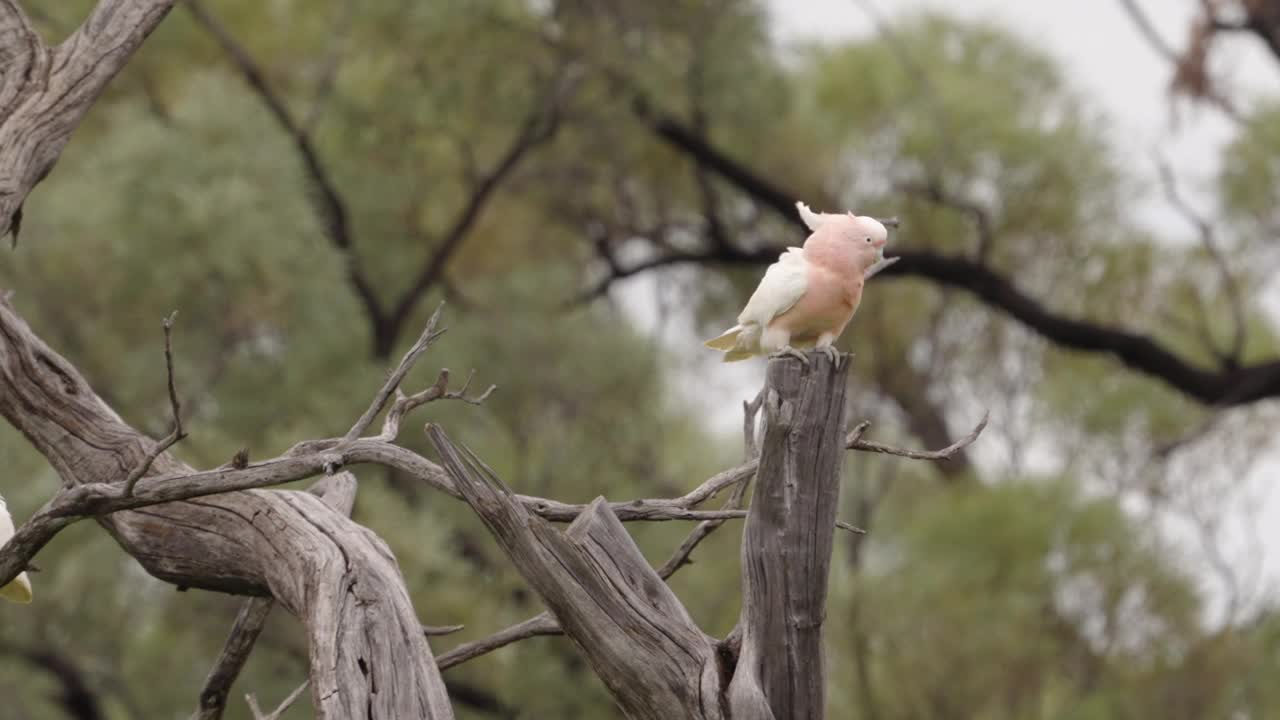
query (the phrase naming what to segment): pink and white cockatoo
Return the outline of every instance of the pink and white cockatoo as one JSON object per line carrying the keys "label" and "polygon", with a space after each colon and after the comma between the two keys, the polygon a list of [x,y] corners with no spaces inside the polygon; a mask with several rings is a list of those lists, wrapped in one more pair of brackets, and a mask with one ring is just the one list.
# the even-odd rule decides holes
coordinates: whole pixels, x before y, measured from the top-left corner
{"label": "pink and white cockatoo", "polygon": [[737,319],[738,324],[719,336],[705,342],[705,346],[725,352],[724,362],[740,361],[761,354],[789,354],[808,361],[797,348],[816,348],[835,360],[838,354],[831,344],[839,337],[859,306],[866,272],[881,260],[888,235],[886,227],[874,218],[847,214],[813,213],[805,203],[798,202],[797,207],[803,220],[812,232],[801,248],[791,247],[770,267]]}
{"label": "pink and white cockatoo", "polygon": [[[26,604],[32,601],[32,589],[27,575],[24,571],[8,584],[0,588],[0,598],[14,602]],[[14,527],[3,498],[0,496],[0,546],[4,545],[14,534]]]}

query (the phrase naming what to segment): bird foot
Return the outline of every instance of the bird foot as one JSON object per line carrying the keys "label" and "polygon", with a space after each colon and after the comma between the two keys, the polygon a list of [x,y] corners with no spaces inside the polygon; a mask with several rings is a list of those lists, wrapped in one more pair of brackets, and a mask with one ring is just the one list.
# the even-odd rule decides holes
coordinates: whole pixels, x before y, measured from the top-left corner
{"label": "bird foot", "polygon": [[810,365],[810,360],[803,352],[789,345],[787,345],[769,356],[770,359],[790,356],[800,360],[807,369]]}
{"label": "bird foot", "polygon": [[833,367],[839,368],[840,367],[843,354],[830,345],[825,345],[815,348],[820,352],[826,355],[832,363]]}

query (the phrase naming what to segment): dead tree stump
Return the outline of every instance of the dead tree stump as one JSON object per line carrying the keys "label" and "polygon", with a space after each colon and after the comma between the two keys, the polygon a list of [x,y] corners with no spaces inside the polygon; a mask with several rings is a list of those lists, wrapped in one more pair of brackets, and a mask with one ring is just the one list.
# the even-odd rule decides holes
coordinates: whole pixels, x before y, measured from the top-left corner
{"label": "dead tree stump", "polygon": [[743,571],[742,640],[738,663],[728,692],[733,720],[816,720],[824,717],[825,677],[822,634],[844,449],[844,424],[847,360],[834,363],[822,353],[811,353],[808,365],[793,357],[776,358],[769,361],[763,407],[765,422],[760,461],[750,513],[746,522],[741,553]]}

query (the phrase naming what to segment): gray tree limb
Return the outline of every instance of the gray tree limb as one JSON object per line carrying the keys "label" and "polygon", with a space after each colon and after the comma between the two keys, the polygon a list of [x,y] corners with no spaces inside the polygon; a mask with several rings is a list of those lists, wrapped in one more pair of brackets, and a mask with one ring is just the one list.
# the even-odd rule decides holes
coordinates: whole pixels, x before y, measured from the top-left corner
{"label": "gray tree limb", "polygon": [[604,498],[598,498],[563,533],[527,511],[494,474],[467,450],[451,442],[440,428],[432,425],[428,432],[463,497],[481,518],[524,577],[546,603],[629,718],[664,720],[671,718],[723,718],[719,694],[721,669],[715,641],[695,626],[684,607],[648,563]]}
{"label": "gray tree limb", "polygon": [[22,204],[33,188],[50,173],[75,128],[111,80],[122,69],[137,48],[167,14],[177,0],[100,0],[86,21],[63,43],[53,48],[44,44],[15,0],[0,0],[0,159],[0,237],[12,233],[15,239],[20,229]]}
{"label": "gray tree limb", "polygon": [[[137,501],[170,495],[170,487],[153,479],[158,474],[181,478],[194,472],[168,454],[161,454],[130,497],[123,496],[118,480],[144,457],[151,442],[120,419],[96,394],[74,368],[39,340],[6,303],[0,303],[0,411],[49,461],[67,486],[51,503],[67,502],[79,493],[139,508],[100,516],[96,520],[152,575],[177,585],[274,598],[306,626],[309,643],[312,698],[317,718],[363,717],[371,708],[376,717],[452,718],[447,694],[393,557],[384,542],[312,494],[287,491],[228,492],[215,496],[142,508]],[[17,554],[5,550],[0,559],[6,573]],[[49,512],[43,522],[58,525],[70,520]]]}
{"label": "gray tree limb", "polygon": [[[274,604],[273,598],[260,597],[249,599],[243,603],[226,642],[199,696],[198,706],[191,720],[220,720],[224,713],[230,690],[252,651]],[[339,512],[349,517],[353,507],[357,485],[355,477],[349,473],[345,472],[318,480],[309,490]]]}

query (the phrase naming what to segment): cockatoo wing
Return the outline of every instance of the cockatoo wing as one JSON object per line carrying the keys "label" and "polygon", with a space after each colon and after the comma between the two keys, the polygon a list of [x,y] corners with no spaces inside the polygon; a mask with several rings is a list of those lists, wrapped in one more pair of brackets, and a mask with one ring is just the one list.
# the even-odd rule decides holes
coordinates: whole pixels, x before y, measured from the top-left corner
{"label": "cockatoo wing", "polygon": [[[0,597],[14,602],[29,603],[32,598],[31,587],[25,572],[20,574],[9,584],[0,588]],[[0,547],[14,535],[14,527],[6,506],[2,498],[0,498]]]}
{"label": "cockatoo wing", "polygon": [[802,219],[808,228],[812,231],[816,231],[819,227],[833,219],[846,218],[847,220],[848,215],[825,213],[815,213],[804,202],[797,202],[796,206]]}
{"label": "cockatoo wing", "polygon": [[743,310],[737,318],[740,325],[755,324],[763,328],[775,317],[784,313],[796,304],[806,292],[808,281],[808,265],[801,248],[791,247],[781,255],[778,261],[768,267],[764,276]]}

